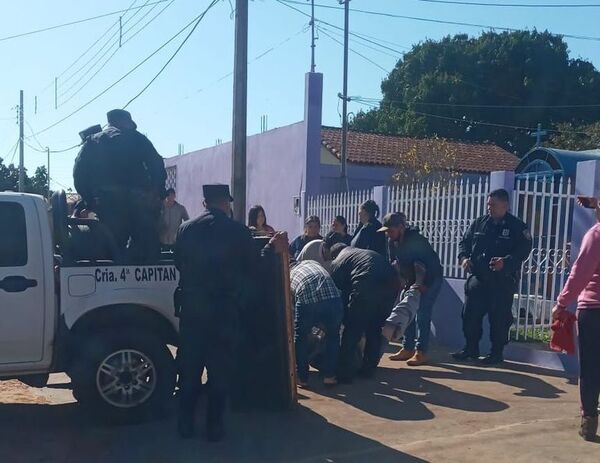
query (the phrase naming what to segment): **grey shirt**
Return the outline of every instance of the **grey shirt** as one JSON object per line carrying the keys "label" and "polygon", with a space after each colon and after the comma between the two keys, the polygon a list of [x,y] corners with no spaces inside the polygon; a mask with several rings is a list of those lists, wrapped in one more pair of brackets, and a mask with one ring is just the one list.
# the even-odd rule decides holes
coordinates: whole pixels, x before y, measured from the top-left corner
{"label": "grey shirt", "polygon": [[174,245],[176,240],[177,233],[180,226],[183,222],[189,220],[189,216],[185,207],[176,202],[171,206],[164,204],[161,212],[160,227],[160,240],[163,245]]}

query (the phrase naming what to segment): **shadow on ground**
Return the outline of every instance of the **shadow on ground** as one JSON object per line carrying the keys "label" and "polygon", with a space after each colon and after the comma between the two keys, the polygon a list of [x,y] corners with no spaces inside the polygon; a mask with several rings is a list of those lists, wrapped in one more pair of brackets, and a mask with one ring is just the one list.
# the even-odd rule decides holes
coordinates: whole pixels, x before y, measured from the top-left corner
{"label": "shadow on ground", "polygon": [[[423,460],[403,453],[329,423],[321,416],[302,406],[286,413],[242,413],[229,415],[228,434],[224,442],[219,444],[208,444],[200,437],[182,442],[175,434],[175,418],[133,426],[99,425],[75,403],[62,405],[0,404],[0,461],[14,463],[36,462],[53,463],[107,463],[222,462],[258,463],[283,462],[289,463],[362,462],[373,459],[380,463],[427,463]],[[199,413],[199,424],[203,421]]]}
{"label": "shadow on ground", "polygon": [[[433,419],[434,415],[426,405],[434,405],[462,411],[480,413],[493,413],[505,410],[510,406],[502,401],[453,388],[445,384],[441,384],[436,380],[449,380],[499,383],[516,389],[515,395],[545,399],[555,399],[565,392],[535,375],[545,375],[551,370],[506,362],[501,368],[487,368],[474,365],[460,365],[448,363],[433,363],[429,366],[420,368],[411,368],[399,363],[397,368],[379,367],[376,378],[371,380],[356,380],[354,384],[339,386],[334,389],[319,387],[315,388],[316,393],[342,401],[369,414],[387,419],[399,421],[416,421]],[[313,384],[320,383],[316,377]]]}

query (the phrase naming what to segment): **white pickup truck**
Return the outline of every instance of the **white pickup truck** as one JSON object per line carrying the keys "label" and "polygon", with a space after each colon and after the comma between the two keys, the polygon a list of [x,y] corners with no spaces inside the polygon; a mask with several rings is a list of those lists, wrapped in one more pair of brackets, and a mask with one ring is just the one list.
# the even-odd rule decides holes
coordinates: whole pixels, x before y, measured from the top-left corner
{"label": "white pickup truck", "polygon": [[170,346],[177,346],[177,320],[174,315],[173,294],[179,277],[172,261],[167,258],[150,265],[133,265],[98,259],[85,253],[106,238],[106,232],[92,219],[68,219],[65,194],[55,194],[49,203],[40,196],[7,192],[0,194],[0,379],[18,379],[33,386],[44,387],[50,373],[65,372],[70,376],[74,395],[79,402],[113,418],[127,419],[147,415],[161,410],[174,391],[176,376],[175,364]]}

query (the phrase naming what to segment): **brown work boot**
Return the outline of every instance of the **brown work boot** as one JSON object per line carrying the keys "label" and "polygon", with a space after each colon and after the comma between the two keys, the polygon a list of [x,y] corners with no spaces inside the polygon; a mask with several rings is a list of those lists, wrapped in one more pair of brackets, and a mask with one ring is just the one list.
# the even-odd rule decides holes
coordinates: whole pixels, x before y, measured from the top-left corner
{"label": "brown work boot", "polygon": [[393,361],[406,361],[410,359],[415,355],[415,351],[413,350],[408,350],[403,348],[395,354],[390,355],[389,359]]}
{"label": "brown work boot", "polygon": [[424,352],[420,351],[416,351],[413,357],[407,361],[407,365],[410,366],[419,366],[423,365],[427,362],[428,358],[427,354]]}
{"label": "brown work boot", "polygon": [[596,439],[598,428],[598,416],[594,417],[589,417],[583,416],[581,422],[580,430],[579,432],[580,436],[582,436],[584,440],[589,441],[595,441]]}

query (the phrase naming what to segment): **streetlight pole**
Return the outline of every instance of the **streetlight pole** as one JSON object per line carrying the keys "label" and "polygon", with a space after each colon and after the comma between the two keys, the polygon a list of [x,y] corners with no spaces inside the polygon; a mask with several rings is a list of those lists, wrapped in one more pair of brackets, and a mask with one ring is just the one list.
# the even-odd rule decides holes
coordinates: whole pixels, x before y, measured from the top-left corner
{"label": "streetlight pole", "polygon": [[343,90],[341,95],[338,96],[342,99],[342,136],[341,159],[341,168],[340,177],[342,191],[348,191],[347,164],[347,148],[348,126],[348,115],[347,104],[349,99],[348,96],[348,63],[349,29],[349,0],[339,0],[344,3],[344,53],[343,76]]}

